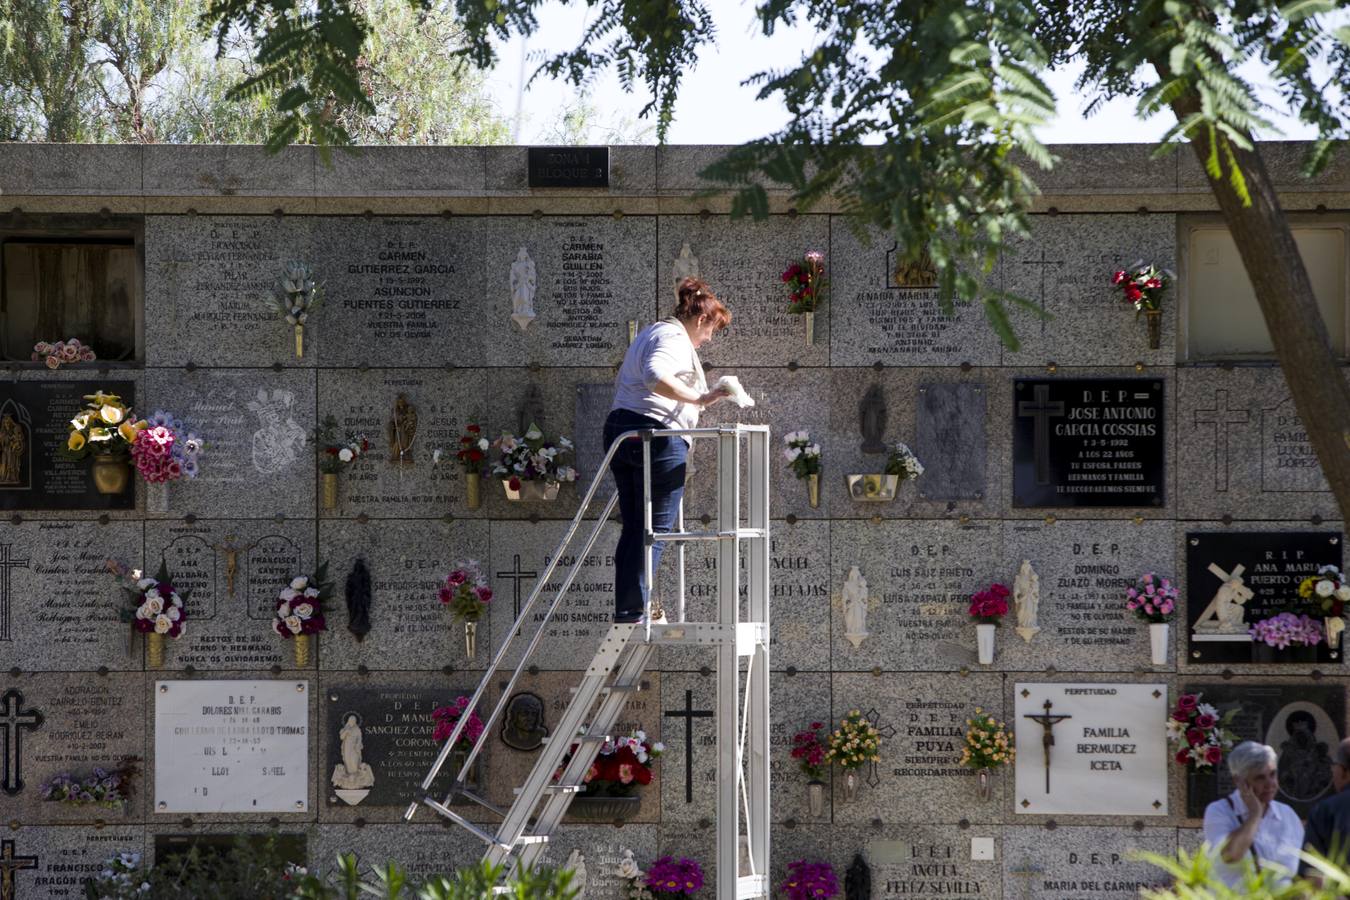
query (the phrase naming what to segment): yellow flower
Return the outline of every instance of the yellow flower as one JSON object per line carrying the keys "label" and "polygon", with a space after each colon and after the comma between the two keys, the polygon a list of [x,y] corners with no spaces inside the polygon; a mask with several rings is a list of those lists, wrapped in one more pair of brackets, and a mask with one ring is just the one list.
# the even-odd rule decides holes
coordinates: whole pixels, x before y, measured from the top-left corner
{"label": "yellow flower", "polygon": [[88,439],[95,442],[105,442],[111,440],[113,432],[106,428],[94,426],[90,429]]}
{"label": "yellow flower", "polygon": [[111,425],[119,424],[123,420],[126,410],[121,405],[105,404],[99,409],[99,414],[103,421]]}
{"label": "yellow flower", "polygon": [[128,420],[122,422],[118,427],[118,433],[126,442],[131,443],[135,441],[139,429],[135,423]]}
{"label": "yellow flower", "polygon": [[1313,593],[1316,579],[1315,577],[1310,577],[1303,580],[1298,589],[1298,594],[1303,598],[1308,598]]}
{"label": "yellow flower", "polygon": [[71,426],[75,429],[83,431],[87,427],[90,417],[88,413],[83,413],[71,420]]}
{"label": "yellow flower", "polygon": [[69,436],[67,445],[69,450],[73,452],[78,451],[85,445],[86,441],[84,435],[78,431],[72,431]]}

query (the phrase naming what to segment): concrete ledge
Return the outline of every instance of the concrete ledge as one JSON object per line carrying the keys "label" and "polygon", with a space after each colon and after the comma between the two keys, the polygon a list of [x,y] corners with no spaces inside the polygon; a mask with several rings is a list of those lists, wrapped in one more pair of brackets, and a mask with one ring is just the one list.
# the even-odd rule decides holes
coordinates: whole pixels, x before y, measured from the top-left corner
{"label": "concrete ledge", "polygon": [[304,146],[289,147],[274,155],[257,146],[199,145],[147,145],[143,151],[143,185],[146,196],[311,196],[315,190],[316,148]]}
{"label": "concrete ledge", "polygon": [[14,194],[79,196],[84,195],[139,195],[143,193],[143,147],[138,145],[35,144],[0,143],[0,196]]}
{"label": "concrete ledge", "polygon": [[315,162],[314,193],[318,197],[437,196],[481,196],[485,189],[484,160],[488,147],[405,146],[401,147],[359,147],[352,151],[334,149],[327,164],[320,158]]}

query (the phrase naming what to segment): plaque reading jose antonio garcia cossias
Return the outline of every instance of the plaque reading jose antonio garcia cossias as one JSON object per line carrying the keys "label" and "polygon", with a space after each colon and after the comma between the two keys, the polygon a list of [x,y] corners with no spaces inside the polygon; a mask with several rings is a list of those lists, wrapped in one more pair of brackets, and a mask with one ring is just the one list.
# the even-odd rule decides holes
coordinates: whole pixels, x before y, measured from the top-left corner
{"label": "plaque reading jose antonio garcia cossias", "polygon": [[1013,415],[1014,505],[1018,507],[1138,507],[1163,505],[1165,495],[1163,382],[1156,379],[1015,379]]}

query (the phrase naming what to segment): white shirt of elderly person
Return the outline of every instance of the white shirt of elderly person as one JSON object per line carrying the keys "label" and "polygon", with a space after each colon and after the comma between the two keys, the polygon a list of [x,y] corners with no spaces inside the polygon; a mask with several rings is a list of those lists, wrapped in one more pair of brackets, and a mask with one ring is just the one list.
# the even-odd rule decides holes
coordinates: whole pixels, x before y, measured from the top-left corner
{"label": "white shirt of elderly person", "polygon": [[1304,843],[1304,828],[1297,814],[1291,807],[1274,799],[1278,790],[1277,755],[1271,747],[1247,740],[1229,753],[1228,765],[1236,790],[1208,805],[1204,817],[1204,835],[1213,855],[1216,875],[1229,887],[1241,887],[1247,869],[1255,865],[1262,872],[1275,872],[1278,884],[1288,884],[1300,867],[1299,853]]}

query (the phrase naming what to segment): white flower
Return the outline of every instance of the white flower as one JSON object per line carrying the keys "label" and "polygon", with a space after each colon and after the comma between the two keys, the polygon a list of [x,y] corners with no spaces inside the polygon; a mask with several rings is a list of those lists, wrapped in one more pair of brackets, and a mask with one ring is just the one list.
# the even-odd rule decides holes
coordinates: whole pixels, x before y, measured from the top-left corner
{"label": "white flower", "polygon": [[148,578],[141,578],[136,582],[137,589],[143,591],[155,585],[156,583],[154,579]]}
{"label": "white flower", "polygon": [[438,465],[441,459],[443,453],[442,448],[433,448],[433,466]]}
{"label": "white flower", "polygon": [[561,467],[557,473],[562,480],[570,482],[575,481],[577,474],[576,470],[571,467]]}
{"label": "white flower", "polygon": [[298,591],[304,590],[308,585],[308,576],[299,576],[294,578],[290,584],[291,589]]}
{"label": "white flower", "polygon": [[788,462],[793,462],[800,456],[802,452],[801,448],[795,447],[790,447],[784,451],[784,455]]}
{"label": "white flower", "polygon": [[145,592],[146,599],[151,599],[158,600],[161,598],[161,594],[157,588],[153,588]]}
{"label": "white flower", "polygon": [[163,611],[164,605],[162,599],[157,596],[151,597],[148,596],[141,608],[146,612],[146,619],[158,615]]}
{"label": "white flower", "polygon": [[339,460],[344,463],[350,462],[353,458],[353,453],[351,449],[345,447],[339,451],[338,456]]}
{"label": "white flower", "polygon": [[657,753],[663,753],[665,749],[663,742],[656,742],[651,745],[652,752]]}
{"label": "white flower", "polygon": [[295,589],[289,587],[282,590],[279,595],[279,599],[289,602],[301,594]]}
{"label": "white flower", "polygon": [[1197,712],[1201,715],[1206,715],[1218,718],[1219,714],[1216,708],[1210,704],[1206,703],[1199,703],[1197,706]]}
{"label": "white flower", "polygon": [[300,603],[294,606],[293,611],[294,615],[302,619],[309,619],[313,615],[314,607],[308,603]]}
{"label": "white flower", "polygon": [[821,449],[820,445],[816,443],[812,443],[803,451],[808,455],[814,457],[819,457],[821,454]]}
{"label": "white flower", "polygon": [[1335,595],[1336,599],[1346,602],[1350,602],[1350,585],[1343,585],[1336,590]]}
{"label": "white flower", "polygon": [[289,603],[283,603],[277,610],[277,616],[282,619],[288,618],[291,614],[291,609]]}
{"label": "white flower", "polygon": [[571,440],[564,436],[559,436],[557,442],[560,448],[567,450],[571,450],[574,446]]}
{"label": "white flower", "polygon": [[289,630],[294,634],[300,634],[302,627],[302,620],[294,615],[284,618],[284,623]]}
{"label": "white flower", "polygon": [[648,760],[648,753],[642,749],[635,750],[635,758],[641,763],[645,764]]}
{"label": "white flower", "polygon": [[1331,580],[1320,580],[1315,585],[1315,592],[1320,597],[1328,597],[1335,593],[1336,586]]}
{"label": "white flower", "polygon": [[173,626],[172,620],[167,615],[159,615],[156,619],[154,625],[155,632],[161,634],[165,634],[170,631]]}
{"label": "white flower", "polygon": [[167,617],[172,621],[176,622],[180,620],[182,616],[181,610],[178,607],[170,606],[166,612]]}
{"label": "white flower", "polygon": [[478,444],[479,449],[483,451],[487,451],[490,447],[490,443],[488,439],[484,438],[480,438]]}
{"label": "white flower", "polygon": [[617,868],[617,873],[620,878],[627,880],[638,880],[643,874],[632,855],[631,851],[626,850],[624,857],[619,864]]}
{"label": "white flower", "polygon": [[170,599],[172,606],[181,608],[183,606],[183,602],[177,591],[171,594]]}
{"label": "white flower", "polygon": [[320,592],[317,588],[311,587],[307,587],[303,593],[303,597],[314,598],[319,596]]}

